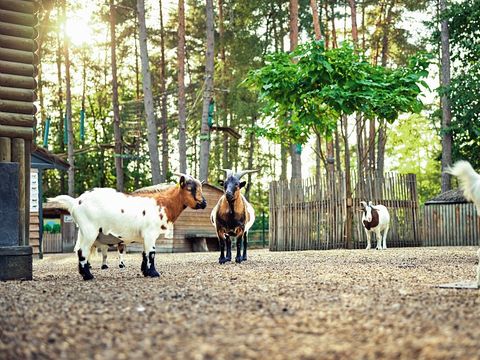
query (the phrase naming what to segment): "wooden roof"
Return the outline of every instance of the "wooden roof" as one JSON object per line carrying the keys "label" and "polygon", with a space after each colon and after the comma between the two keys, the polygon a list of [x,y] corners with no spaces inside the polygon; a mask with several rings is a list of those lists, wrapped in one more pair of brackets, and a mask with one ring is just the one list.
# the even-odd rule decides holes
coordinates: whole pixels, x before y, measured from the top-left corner
{"label": "wooden roof", "polygon": [[64,171],[68,170],[69,166],[68,162],[67,162],[58,156],[52,153],[46,149],[40,146],[32,145],[32,152],[31,156],[32,160],[32,168],[49,169],[56,169]]}
{"label": "wooden roof", "polygon": [[434,198],[429,200],[425,203],[425,205],[434,204],[450,204],[463,203],[467,203],[470,201],[467,201],[463,195],[463,191],[461,189],[457,188],[457,189],[450,190],[440,194]]}

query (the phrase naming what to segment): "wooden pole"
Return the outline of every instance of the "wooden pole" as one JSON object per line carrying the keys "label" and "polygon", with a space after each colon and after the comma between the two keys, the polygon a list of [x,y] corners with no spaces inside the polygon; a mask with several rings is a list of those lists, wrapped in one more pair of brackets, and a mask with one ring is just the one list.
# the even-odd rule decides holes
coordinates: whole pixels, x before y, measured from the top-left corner
{"label": "wooden pole", "polygon": [[31,163],[31,155],[32,141],[25,141],[24,161],[25,163],[25,205],[24,209],[25,213],[24,230],[25,237],[24,238],[24,245],[27,246],[29,245],[30,225],[30,185]]}
{"label": "wooden pole", "polygon": [[26,179],[25,174],[26,169],[25,166],[25,140],[20,138],[14,138],[12,141],[12,162],[15,162],[19,163],[19,188],[18,186],[19,194],[19,246],[26,246],[25,227],[25,194],[26,185],[25,180]]}
{"label": "wooden pole", "polygon": [[11,162],[11,139],[7,137],[0,137],[0,162]]}
{"label": "wooden pole", "polygon": [[14,113],[0,112],[0,125],[18,126],[23,127],[33,127],[35,123],[35,119],[33,115],[17,114]]}
{"label": "wooden pole", "polygon": [[4,125],[0,125],[0,136],[2,137],[17,138],[21,138],[29,140],[33,139],[33,129],[28,127],[21,127]]}
{"label": "wooden pole", "polygon": [[34,90],[24,89],[20,89],[0,86],[0,98],[4,100],[10,100],[19,101],[30,102],[30,103],[36,100],[36,96]]}

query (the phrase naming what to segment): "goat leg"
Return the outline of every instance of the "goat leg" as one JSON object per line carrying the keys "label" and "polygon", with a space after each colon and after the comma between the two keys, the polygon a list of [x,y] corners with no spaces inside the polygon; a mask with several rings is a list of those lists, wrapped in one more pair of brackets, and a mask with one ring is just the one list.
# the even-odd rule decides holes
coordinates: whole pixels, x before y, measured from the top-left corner
{"label": "goat leg", "polygon": [[225,253],[224,255],[225,249],[225,239],[223,235],[221,236],[219,236],[220,254],[219,261],[220,264],[224,264],[226,262]]}
{"label": "goat leg", "polygon": [[82,249],[79,249],[77,253],[78,254],[79,266],[79,272],[82,276],[84,280],[90,280],[94,278],[90,271],[90,268],[88,263],[86,259],[83,255]]}
{"label": "goat leg", "polygon": [[243,252],[242,261],[246,261],[247,259],[247,254],[248,240],[247,238],[248,234],[246,231],[243,235]]}
{"label": "goat leg", "polygon": [[226,262],[230,262],[232,257],[231,248],[231,240],[230,236],[226,235],[225,234],[226,246],[226,255],[225,260]]}
{"label": "goat leg", "polygon": [[240,263],[242,262],[241,251],[242,236],[237,236],[236,239],[236,244],[237,252],[235,260],[236,263]]}
{"label": "goat leg", "polygon": [[142,253],[142,257],[141,270],[144,276],[147,276],[146,272],[147,270],[147,258],[146,253],[144,250]]}

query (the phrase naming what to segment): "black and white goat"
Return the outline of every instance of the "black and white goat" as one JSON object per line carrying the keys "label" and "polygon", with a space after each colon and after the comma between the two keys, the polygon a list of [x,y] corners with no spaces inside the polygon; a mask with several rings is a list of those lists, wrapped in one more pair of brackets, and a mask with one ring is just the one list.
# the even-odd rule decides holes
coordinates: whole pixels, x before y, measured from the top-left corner
{"label": "black and white goat", "polygon": [[[246,181],[240,181],[241,177],[248,173],[256,172],[258,170],[246,170],[235,173],[231,169],[226,169],[226,180],[218,182],[224,187],[224,193],[221,197],[211,213],[211,221],[216,230],[220,246],[220,252],[219,263],[222,264],[231,261],[231,237],[236,237],[237,252],[235,260],[238,264],[247,260],[248,232],[255,220],[255,214],[252,206],[241,193],[240,189],[246,185]],[[243,241],[243,255],[241,255],[241,249]],[[226,257],[225,254],[225,244],[226,246]]]}
{"label": "black and white goat", "polygon": [[[376,234],[377,245],[376,248],[378,250],[383,249],[387,249],[386,240],[389,228],[390,220],[390,216],[388,211],[386,207],[382,205],[373,205],[370,200],[368,204],[364,201],[360,202],[362,214],[362,221],[365,231],[367,239],[367,250],[371,248],[371,234],[374,233]],[[383,239],[381,233],[383,230]]]}
{"label": "black and white goat", "polygon": [[[457,177],[459,181],[460,188],[462,189],[465,199],[473,202],[476,207],[477,211],[477,215],[480,216],[480,176],[473,168],[469,162],[465,161],[458,161],[451,167],[446,170],[446,172]],[[479,261],[477,268],[477,287],[480,288],[480,248],[477,252],[477,254]]]}
{"label": "black and white goat", "polygon": [[92,247],[100,233],[114,236],[126,244],[133,242],[143,242],[144,248],[141,270],[144,276],[155,277],[159,276],[154,264],[155,250],[155,243],[159,235],[166,232],[173,223],[187,206],[194,209],[205,209],[206,201],[202,193],[202,186],[199,181],[189,176],[181,174],[179,183],[166,188],[154,186],[129,194],[124,194],[108,188],[96,188],[83,194],[76,199],[66,195],[61,195],[49,200],[59,202],[72,216],[79,229],[76,248],[79,262],[79,271],[85,281],[93,278],[88,261]]}

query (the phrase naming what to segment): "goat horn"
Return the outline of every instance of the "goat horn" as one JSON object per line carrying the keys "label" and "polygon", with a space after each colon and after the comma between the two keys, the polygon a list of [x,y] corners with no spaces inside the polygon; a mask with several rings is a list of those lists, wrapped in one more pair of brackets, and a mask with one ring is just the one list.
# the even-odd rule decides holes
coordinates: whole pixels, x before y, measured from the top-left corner
{"label": "goat horn", "polygon": [[188,179],[192,179],[193,178],[189,175],[183,173],[179,173],[173,172],[172,174],[179,177],[183,176]]}
{"label": "goat horn", "polygon": [[226,176],[227,178],[232,175],[234,175],[233,170],[229,169],[221,169],[226,172]]}
{"label": "goat horn", "polygon": [[367,207],[367,203],[364,201],[360,201],[360,206],[361,204],[363,208],[366,208]]}
{"label": "goat horn", "polygon": [[242,170],[244,171],[240,171],[235,174],[235,178],[236,177],[239,179],[246,174],[251,173],[257,172],[260,170]]}

